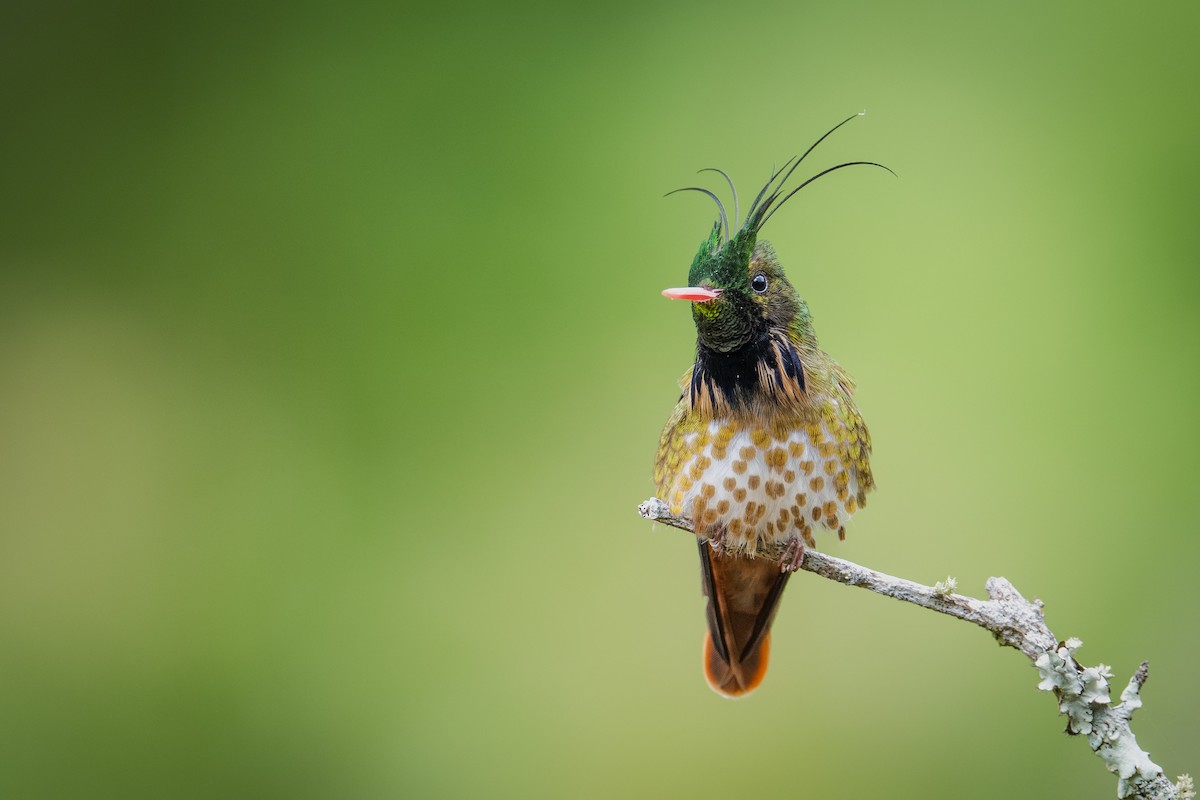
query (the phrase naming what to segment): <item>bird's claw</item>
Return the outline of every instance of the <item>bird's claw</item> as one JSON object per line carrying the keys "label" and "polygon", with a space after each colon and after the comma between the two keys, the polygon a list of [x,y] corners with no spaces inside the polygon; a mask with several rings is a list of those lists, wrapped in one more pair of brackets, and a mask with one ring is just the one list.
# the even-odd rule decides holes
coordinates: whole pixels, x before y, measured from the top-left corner
{"label": "bird's claw", "polygon": [[806,551],[805,547],[798,536],[794,535],[789,538],[780,558],[781,572],[794,572],[801,569],[804,559]]}
{"label": "bird's claw", "polygon": [[708,540],[711,548],[716,551],[723,552],[725,549],[725,545],[728,533],[726,527],[720,527]]}

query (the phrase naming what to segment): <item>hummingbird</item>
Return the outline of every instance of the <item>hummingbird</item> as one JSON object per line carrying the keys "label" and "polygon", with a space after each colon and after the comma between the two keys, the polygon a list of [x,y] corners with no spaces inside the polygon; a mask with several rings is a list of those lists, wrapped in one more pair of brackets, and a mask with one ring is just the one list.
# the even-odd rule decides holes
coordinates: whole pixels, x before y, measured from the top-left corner
{"label": "hummingbird", "polygon": [[[690,266],[687,287],[663,290],[665,297],[690,302],[697,335],[695,364],[679,379],[680,397],[661,434],[654,470],[657,493],[675,513],[692,519],[699,551],[703,595],[707,597],[707,629],[702,653],[706,682],[719,694],[733,698],[749,695],[762,681],[768,665],[771,627],[789,576],[802,566],[806,546],[815,548],[814,529],[820,526],[845,537],[845,523],[865,502],[875,484],[870,465],[871,437],[853,398],[855,384],[846,371],[819,346],[808,307],[786,275],[772,246],[759,235],[765,223],[798,191],[826,174],[851,166],[888,167],[869,161],[847,162],[825,169],[784,193],[791,175],[815,147],[858,113],[837,124],[803,153],[774,171],[753,202],[740,226],[732,233],[724,205],[716,194],[699,186],[674,190],[703,192],[716,202],[719,216]],[[739,216],[736,187],[725,171],[708,168],[724,177],[733,195],[735,227]]]}

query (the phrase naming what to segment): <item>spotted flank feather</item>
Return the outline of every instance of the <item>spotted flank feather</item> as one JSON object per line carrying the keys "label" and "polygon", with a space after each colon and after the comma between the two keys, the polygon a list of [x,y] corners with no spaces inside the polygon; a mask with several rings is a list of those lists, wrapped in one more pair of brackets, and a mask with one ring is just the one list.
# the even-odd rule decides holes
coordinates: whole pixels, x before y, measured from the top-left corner
{"label": "spotted flank feather", "polygon": [[655,475],[659,496],[666,500],[674,513],[688,515],[696,525],[698,534],[709,539],[722,531],[726,550],[755,556],[765,544],[771,552],[780,549],[792,534],[798,534],[807,546],[814,547],[813,526],[825,527],[845,537],[845,524],[866,502],[866,494],[874,485],[869,463],[870,435],[851,399],[825,398],[808,419],[776,420],[769,425],[733,418],[720,420],[684,413],[678,424],[664,431]]}

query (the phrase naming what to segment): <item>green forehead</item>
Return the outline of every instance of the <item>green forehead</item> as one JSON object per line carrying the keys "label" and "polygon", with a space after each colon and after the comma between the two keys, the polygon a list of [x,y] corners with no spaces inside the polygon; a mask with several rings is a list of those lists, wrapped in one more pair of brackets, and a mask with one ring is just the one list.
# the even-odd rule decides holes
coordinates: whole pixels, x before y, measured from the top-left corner
{"label": "green forehead", "polygon": [[722,244],[719,226],[714,226],[714,230],[706,240],[702,243],[689,271],[689,285],[696,286],[707,281],[717,286],[728,287],[747,280],[747,269],[755,246],[756,231],[743,229],[738,231],[731,240]]}

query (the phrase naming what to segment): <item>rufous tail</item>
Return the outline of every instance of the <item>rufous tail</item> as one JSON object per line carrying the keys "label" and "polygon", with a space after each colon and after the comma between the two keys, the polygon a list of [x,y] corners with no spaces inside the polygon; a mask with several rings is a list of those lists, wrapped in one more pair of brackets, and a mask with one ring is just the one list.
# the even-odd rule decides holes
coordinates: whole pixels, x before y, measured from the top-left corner
{"label": "rufous tail", "polygon": [[767,669],[770,645],[770,628],[790,572],[781,572],[779,564],[768,560],[723,554],[715,550],[702,538],[699,543],[703,592],[708,598],[707,617],[709,629],[704,642],[704,672],[709,685],[720,694],[733,698],[746,696],[761,683]]}

